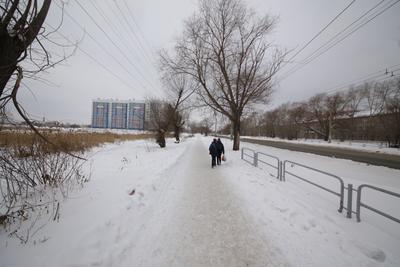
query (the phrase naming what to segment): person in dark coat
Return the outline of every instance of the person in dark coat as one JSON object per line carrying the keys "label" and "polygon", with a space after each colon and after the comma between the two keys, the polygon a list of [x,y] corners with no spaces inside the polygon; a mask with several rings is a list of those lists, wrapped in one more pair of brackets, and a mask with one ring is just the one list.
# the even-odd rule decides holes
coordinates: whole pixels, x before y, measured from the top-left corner
{"label": "person in dark coat", "polygon": [[220,165],[221,163],[221,158],[222,154],[225,154],[224,147],[223,143],[221,141],[219,137],[216,144],[217,146],[217,164]]}
{"label": "person in dark coat", "polygon": [[212,140],[214,141],[210,144],[209,149],[209,153],[211,156],[212,161],[211,164],[212,169],[215,165],[216,167],[216,159],[218,155],[217,144],[217,140],[215,139]]}

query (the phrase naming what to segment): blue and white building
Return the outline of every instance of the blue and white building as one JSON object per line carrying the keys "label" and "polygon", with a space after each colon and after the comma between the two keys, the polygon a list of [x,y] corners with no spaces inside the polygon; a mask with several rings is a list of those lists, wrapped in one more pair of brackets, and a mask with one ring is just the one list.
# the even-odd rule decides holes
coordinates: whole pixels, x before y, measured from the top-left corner
{"label": "blue and white building", "polygon": [[145,129],[145,125],[146,103],[143,101],[130,101],[108,100],[95,100],[92,104],[92,128],[99,128],[122,129],[130,129],[143,130]]}

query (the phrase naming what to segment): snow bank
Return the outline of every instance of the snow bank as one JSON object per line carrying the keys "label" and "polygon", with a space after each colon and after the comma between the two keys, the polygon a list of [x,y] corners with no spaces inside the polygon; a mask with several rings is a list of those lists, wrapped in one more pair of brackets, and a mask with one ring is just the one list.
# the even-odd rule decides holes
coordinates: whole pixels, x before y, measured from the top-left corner
{"label": "snow bank", "polygon": [[[109,144],[94,149],[87,155],[89,161],[86,167],[92,170],[92,179],[82,190],[71,194],[61,206],[59,222],[40,220],[36,222],[36,232],[25,245],[20,243],[16,238],[8,238],[8,233],[0,229],[0,267],[21,266],[119,266],[118,262],[122,260],[128,247],[133,247],[148,217],[158,205],[158,191],[162,189],[168,181],[163,176],[163,172],[175,164],[184,154],[186,147],[185,143],[190,143],[190,139],[179,144],[175,144],[172,139],[168,139],[166,148],[162,149],[152,140],[143,140],[126,142],[119,144]],[[31,225],[29,220],[26,225]]]}

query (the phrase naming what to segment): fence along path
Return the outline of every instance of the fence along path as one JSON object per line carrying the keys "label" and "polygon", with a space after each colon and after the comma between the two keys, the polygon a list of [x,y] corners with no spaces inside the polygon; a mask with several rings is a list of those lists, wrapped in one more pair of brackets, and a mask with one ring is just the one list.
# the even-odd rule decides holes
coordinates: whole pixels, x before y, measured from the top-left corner
{"label": "fence along path", "polygon": [[[251,164],[256,167],[261,163],[272,167],[277,170],[277,174],[276,178],[283,182],[286,181],[286,175],[289,175],[323,190],[339,197],[339,207],[338,212],[342,212],[344,208],[347,211],[345,216],[350,219],[352,218],[352,214],[356,214],[357,222],[361,222],[361,206],[395,222],[400,223],[400,219],[362,202],[362,188],[368,188],[380,192],[389,196],[393,196],[400,199],[400,195],[399,193],[382,188],[366,184],[359,185],[357,189],[353,189],[353,185],[349,184],[345,187],[344,179],[338,176],[310,166],[287,160],[283,161],[278,158],[278,157],[255,151],[255,150],[243,147],[241,151],[241,159]],[[286,167],[288,163],[299,166],[318,173],[323,174],[338,181],[340,185],[340,189],[339,192],[334,191],[322,185],[309,180],[307,177],[302,177],[299,175],[288,171]],[[259,159],[259,155],[263,155],[276,160],[276,165],[271,164]],[[355,191],[357,195],[356,204],[356,211],[354,212],[352,207],[353,199],[353,194]],[[345,193],[345,189],[347,192],[347,205],[344,207]]]}

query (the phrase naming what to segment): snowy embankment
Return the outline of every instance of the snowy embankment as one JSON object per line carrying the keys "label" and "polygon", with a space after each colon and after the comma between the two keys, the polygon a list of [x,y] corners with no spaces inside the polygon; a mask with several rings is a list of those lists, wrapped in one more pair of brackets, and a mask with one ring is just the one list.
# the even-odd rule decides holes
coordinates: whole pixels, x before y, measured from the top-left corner
{"label": "snowy embankment", "polygon": [[[214,169],[210,169],[210,161],[207,150],[211,138],[194,137],[175,145],[170,139],[165,149],[161,149],[151,141],[138,141],[106,145],[91,152],[88,169],[92,168],[92,179],[81,191],[76,192],[63,203],[59,222],[38,222],[43,225],[26,245],[19,244],[18,240],[8,238],[6,233],[0,231],[0,266],[201,266],[400,266],[400,225],[362,210],[361,224],[337,212],[338,198],[288,176],[286,182],[281,182],[274,178],[275,170],[264,167],[256,168],[240,159],[240,152],[231,150],[232,143],[225,141],[228,161]],[[346,183],[371,183],[400,193],[400,171],[383,167],[369,166],[347,160],[335,159],[257,145],[242,143],[244,146],[285,159],[316,167],[344,178]],[[380,200],[377,204],[390,204],[387,211],[400,218],[400,201],[394,198]],[[325,177],[309,173],[305,170],[290,167],[294,171],[331,186]],[[377,201],[376,196],[370,195],[371,200]]]}
{"label": "snowy embankment", "polygon": [[306,139],[290,140],[278,138],[274,138],[257,136],[241,136],[241,138],[264,140],[278,142],[285,142],[293,144],[300,144],[316,146],[334,147],[339,148],[356,150],[368,152],[382,153],[385,154],[400,155],[400,148],[391,148],[387,147],[387,142],[371,141],[355,140],[351,141],[351,140],[342,141],[338,140],[334,140],[330,143],[326,141],[319,139]]}
{"label": "snowy embankment", "polygon": [[[159,190],[165,187],[169,180],[162,174],[177,163],[179,158],[184,154],[186,148],[185,144],[180,145],[174,144],[170,139],[167,148],[162,149],[152,140],[141,140],[114,144],[109,144],[94,149],[86,156],[89,160],[86,166],[87,171],[91,171],[91,179],[82,190],[71,193],[69,197],[61,206],[59,222],[55,222],[48,218],[36,222],[34,228],[39,229],[30,239],[26,245],[22,244],[15,238],[8,238],[8,233],[1,230],[0,225],[0,266],[93,266],[97,263],[103,266],[118,266],[118,261],[112,257],[122,257],[123,250],[135,243],[148,214],[153,212],[153,207],[157,207],[160,195]],[[25,226],[29,227],[32,221],[26,221]]]}

